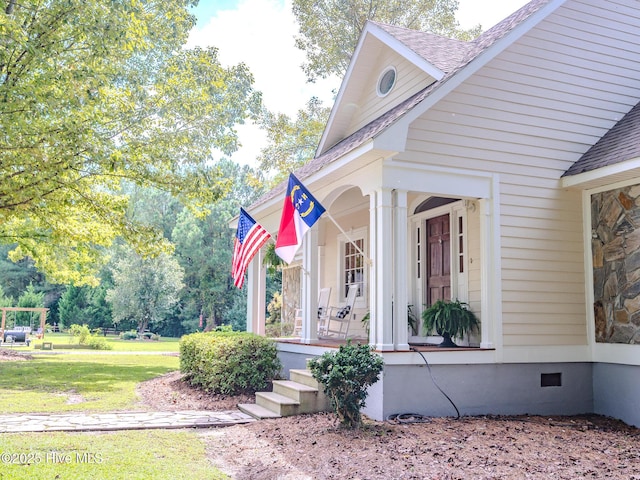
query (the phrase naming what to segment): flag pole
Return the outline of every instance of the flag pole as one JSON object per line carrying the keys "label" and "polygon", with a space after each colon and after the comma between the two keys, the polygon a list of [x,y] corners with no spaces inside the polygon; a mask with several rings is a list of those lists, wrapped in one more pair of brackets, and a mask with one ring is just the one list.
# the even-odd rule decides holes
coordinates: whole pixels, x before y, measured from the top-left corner
{"label": "flag pole", "polygon": [[352,244],[357,251],[362,255],[364,259],[368,264],[369,266],[373,266],[373,261],[365,254],[343,229],[331,215],[328,211],[324,211],[327,216],[334,224],[339,230],[346,238],[348,242]]}

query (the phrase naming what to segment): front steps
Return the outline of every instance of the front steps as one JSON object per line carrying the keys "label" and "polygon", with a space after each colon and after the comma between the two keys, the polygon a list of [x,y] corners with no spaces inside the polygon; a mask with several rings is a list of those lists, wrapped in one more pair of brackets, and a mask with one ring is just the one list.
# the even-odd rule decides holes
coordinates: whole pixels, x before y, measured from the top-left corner
{"label": "front steps", "polygon": [[239,410],[258,419],[273,418],[325,411],[329,411],[329,403],[320,386],[308,370],[296,370],[292,369],[289,374],[290,380],[273,380],[273,392],[256,392],[256,404],[238,404]]}

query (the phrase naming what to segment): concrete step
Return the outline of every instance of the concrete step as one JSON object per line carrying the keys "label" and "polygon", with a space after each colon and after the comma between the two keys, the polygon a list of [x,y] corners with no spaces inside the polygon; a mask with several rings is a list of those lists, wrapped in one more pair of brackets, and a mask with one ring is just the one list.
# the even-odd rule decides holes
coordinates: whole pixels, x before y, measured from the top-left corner
{"label": "concrete step", "polygon": [[309,386],[290,380],[273,380],[273,392],[274,392],[293,399],[299,402],[303,402],[306,397],[315,396],[319,389]]}
{"label": "concrete step", "polygon": [[291,416],[299,413],[300,403],[293,399],[277,393],[271,392],[256,392],[256,404],[274,412],[281,416]]}
{"label": "concrete step", "polygon": [[296,400],[300,405],[297,413],[313,413],[328,410],[328,402],[324,394],[317,389],[291,380],[277,380],[273,382],[273,392]]}
{"label": "concrete step", "polygon": [[289,376],[290,380],[315,388],[319,390],[322,390],[321,386],[313,377],[309,369],[289,369]]}
{"label": "concrete step", "polygon": [[281,416],[273,411],[259,405],[255,404],[238,404],[238,409],[242,412],[260,420],[262,419],[275,418],[281,418]]}

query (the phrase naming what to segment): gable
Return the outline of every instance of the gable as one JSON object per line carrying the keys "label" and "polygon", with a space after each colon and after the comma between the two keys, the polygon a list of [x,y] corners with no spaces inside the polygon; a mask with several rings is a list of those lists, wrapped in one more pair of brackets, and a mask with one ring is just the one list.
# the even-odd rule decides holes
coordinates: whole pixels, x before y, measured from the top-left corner
{"label": "gable", "polygon": [[[364,29],[348,70],[339,92],[328,123],[320,143],[317,154],[319,155],[426,87],[440,80],[469,50],[469,43],[430,34],[368,21]],[[395,69],[396,82],[389,94],[381,95],[378,88],[382,73],[391,68]]]}
{"label": "gable", "polygon": [[[361,128],[425,86],[435,82],[435,78],[429,75],[409,61],[388,48],[380,46],[378,55],[366,70],[359,73],[364,76],[362,88],[350,92],[349,97],[355,99],[343,107],[350,115],[345,116],[345,120],[350,120],[346,130],[333,129],[336,139],[328,139],[328,143],[332,145],[338,141]],[[389,93],[382,98],[378,92],[378,86],[381,75],[389,68],[393,68],[395,72],[395,84]]]}

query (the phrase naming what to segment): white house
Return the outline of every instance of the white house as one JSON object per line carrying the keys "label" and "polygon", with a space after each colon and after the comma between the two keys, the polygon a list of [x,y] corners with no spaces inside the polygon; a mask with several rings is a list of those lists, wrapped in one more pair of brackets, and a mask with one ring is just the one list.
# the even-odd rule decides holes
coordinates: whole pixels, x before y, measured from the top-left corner
{"label": "white house", "polygon": [[[306,236],[294,271],[299,275],[303,325],[301,341],[279,343],[280,355],[287,368],[300,368],[308,357],[327,350],[317,340],[316,318],[318,289],[331,287],[331,304],[343,303],[348,285],[356,282],[361,288],[351,334],[367,338],[359,319],[370,312],[369,342],[385,359],[383,378],[371,388],[365,413],[376,419],[403,412],[450,416],[455,410],[433,384],[422,357],[409,345],[426,339],[411,335],[407,326],[407,305],[418,311],[439,296],[467,301],[481,320],[481,332],[458,350],[428,349],[423,353],[439,386],[451,397],[461,414],[604,414],[640,426],[640,136],[640,42],[640,3],[636,0],[534,0],[470,43],[371,22],[366,25],[338,94],[315,158],[295,173],[343,229],[324,216]],[[264,320],[264,274],[259,256],[249,268],[248,330],[262,332]],[[249,209],[253,217],[274,234],[278,229],[285,185],[271,191]],[[365,255],[349,246],[353,240]]]}

